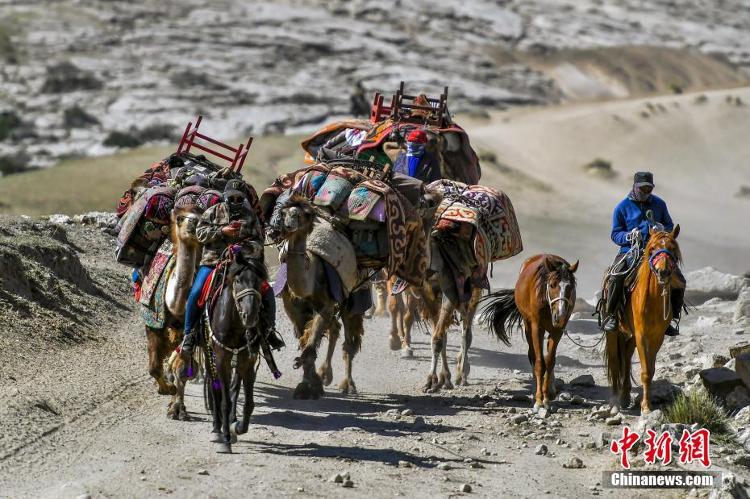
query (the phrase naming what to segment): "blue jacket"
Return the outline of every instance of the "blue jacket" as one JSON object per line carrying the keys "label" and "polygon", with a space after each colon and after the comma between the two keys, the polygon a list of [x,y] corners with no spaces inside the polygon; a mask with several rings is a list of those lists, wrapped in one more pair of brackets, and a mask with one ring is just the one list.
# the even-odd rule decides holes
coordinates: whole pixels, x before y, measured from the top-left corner
{"label": "blue jacket", "polygon": [[628,232],[635,228],[639,228],[643,238],[644,244],[648,240],[649,234],[649,223],[645,215],[650,209],[653,213],[653,221],[662,224],[666,230],[671,231],[674,225],[665,202],[660,198],[652,194],[647,202],[636,202],[629,196],[623,200],[616,206],[613,216],[611,236],[612,241],[620,247],[620,253],[626,253],[630,248],[630,244],[626,239]]}
{"label": "blue jacket", "polygon": [[[426,151],[423,156],[417,169],[415,177],[425,183],[429,183],[441,179],[441,174],[439,161],[430,153]],[[408,175],[408,159],[405,153],[401,152],[394,163],[394,171]]]}

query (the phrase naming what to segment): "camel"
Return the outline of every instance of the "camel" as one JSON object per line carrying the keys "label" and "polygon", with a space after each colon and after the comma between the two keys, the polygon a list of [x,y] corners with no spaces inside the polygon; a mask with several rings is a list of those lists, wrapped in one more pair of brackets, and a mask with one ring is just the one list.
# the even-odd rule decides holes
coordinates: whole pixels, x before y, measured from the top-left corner
{"label": "camel", "polygon": [[[313,223],[318,215],[309,200],[301,194],[294,194],[280,208],[282,221],[281,238],[286,241],[286,249],[283,253],[288,268],[286,285],[281,295],[285,309],[293,324],[301,353],[295,360],[294,368],[303,367],[303,378],[294,391],[294,398],[317,398],[323,395],[323,385],[329,385],[332,380],[331,359],[341,326],[336,317],[338,310],[344,329],[343,357],[345,366],[345,375],[338,387],[343,393],[356,394],[356,386],[352,377],[352,362],[361,345],[363,331],[363,314],[351,313],[345,303],[337,303],[329,291],[329,285],[323,260],[318,256],[307,250],[307,239],[313,229]],[[315,372],[315,361],[320,343],[326,333],[328,337],[328,350],[326,358],[319,370]]]}
{"label": "camel", "polygon": [[[156,329],[146,326],[146,333],[149,357],[149,373],[156,380],[159,394],[174,396],[169,405],[167,416],[182,420],[188,418],[184,403],[185,380],[176,375],[174,384],[167,381],[163,369],[164,361],[182,341],[183,334],[182,327],[185,311],[185,305],[201,255],[202,247],[197,240],[195,232],[200,214],[196,206],[187,206],[174,209],[171,215],[170,236],[173,246],[173,256],[175,263],[171,272],[161,277],[167,279],[165,295],[165,306],[166,310],[165,327],[161,329]],[[170,365],[174,373],[179,372],[182,358],[178,356]]]}

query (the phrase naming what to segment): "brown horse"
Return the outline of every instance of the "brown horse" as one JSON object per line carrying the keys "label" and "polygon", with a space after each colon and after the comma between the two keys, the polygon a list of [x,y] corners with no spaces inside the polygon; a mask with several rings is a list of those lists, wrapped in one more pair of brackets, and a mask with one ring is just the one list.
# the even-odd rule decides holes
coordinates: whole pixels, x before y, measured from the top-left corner
{"label": "brown horse", "polygon": [[[510,329],[522,322],[528,346],[528,358],[534,370],[536,385],[534,410],[543,406],[549,408],[551,400],[555,399],[554,384],[554,370],[557,347],[567,324],[576,299],[576,281],[574,275],[578,267],[578,261],[571,265],[558,255],[541,254],[530,257],[523,263],[515,289],[501,289],[490,294],[482,300],[488,303],[480,318],[496,336],[507,345],[510,345],[509,338]],[[548,333],[546,357],[543,350],[545,332]]]}
{"label": "brown horse", "polygon": [[681,253],[676,239],[681,228],[677,224],[671,232],[658,231],[651,228],[649,232],[650,236],[637,272],[635,284],[632,292],[626,301],[624,315],[620,323],[620,331],[607,334],[605,356],[608,378],[612,386],[613,398],[622,408],[630,406],[631,374],[631,365],[633,353],[637,347],[641,367],[641,381],[643,388],[641,407],[642,414],[650,413],[650,385],[654,375],[656,356],[663,342],[665,332],[672,319],[672,308],[669,299],[672,286],[678,287],[683,285],[677,276],[676,270],[681,261]]}

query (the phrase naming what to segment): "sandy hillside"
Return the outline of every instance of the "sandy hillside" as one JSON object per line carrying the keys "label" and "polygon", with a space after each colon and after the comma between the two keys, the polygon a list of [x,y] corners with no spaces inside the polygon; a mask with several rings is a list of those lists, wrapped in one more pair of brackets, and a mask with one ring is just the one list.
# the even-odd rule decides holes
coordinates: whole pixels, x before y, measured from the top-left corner
{"label": "sandy hillside", "polygon": [[[738,195],[743,185],[750,185],[750,142],[746,139],[750,119],[750,88],[681,95],[495,112],[487,119],[471,119],[465,122],[474,146],[486,159],[489,151],[496,156],[496,164],[484,161],[482,182],[502,188],[512,197],[524,238],[525,251],[511,262],[495,265],[502,282],[513,278],[522,258],[539,251],[556,252],[566,258],[581,258],[582,290],[589,297],[599,282],[602,270],[611,260],[615,248],[608,237],[613,207],[629,191],[634,171],[644,169],[654,171],[657,194],[666,200],[673,218],[682,228],[680,239],[687,270],[709,266],[740,274],[750,270],[748,252],[750,233],[746,230],[750,198]],[[583,166],[597,158],[611,161],[612,175],[590,172]]]}

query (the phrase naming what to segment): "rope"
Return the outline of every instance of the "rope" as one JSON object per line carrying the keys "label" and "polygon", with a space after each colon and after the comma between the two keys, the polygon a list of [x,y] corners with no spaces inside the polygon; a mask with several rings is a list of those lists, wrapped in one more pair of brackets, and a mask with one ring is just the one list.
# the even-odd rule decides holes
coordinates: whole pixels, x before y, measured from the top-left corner
{"label": "rope", "polygon": [[592,349],[597,347],[602,341],[605,337],[606,333],[604,332],[603,331],[598,341],[594,344],[589,346],[590,345],[584,345],[580,343],[579,343],[570,336],[567,330],[564,331],[565,336],[569,338],[571,342],[572,342],[576,345],[582,348]]}

